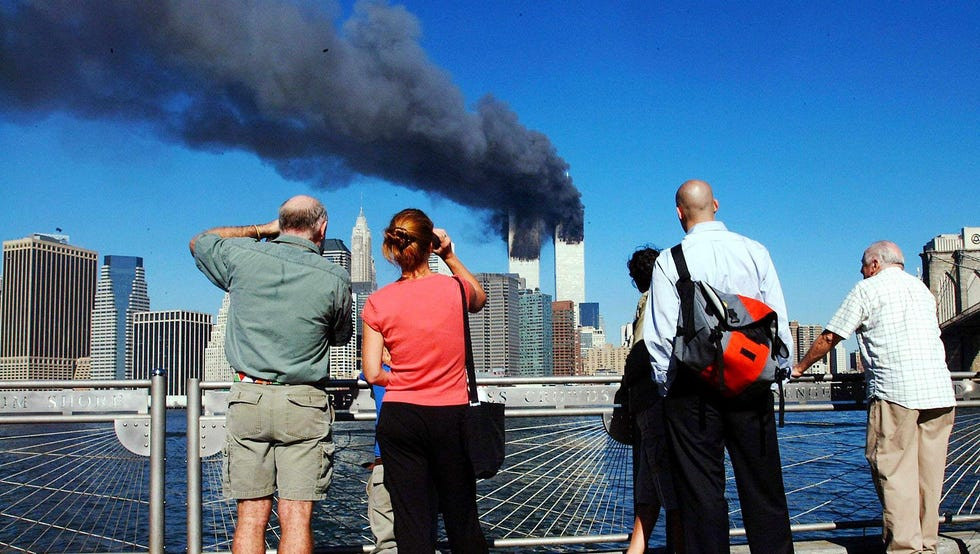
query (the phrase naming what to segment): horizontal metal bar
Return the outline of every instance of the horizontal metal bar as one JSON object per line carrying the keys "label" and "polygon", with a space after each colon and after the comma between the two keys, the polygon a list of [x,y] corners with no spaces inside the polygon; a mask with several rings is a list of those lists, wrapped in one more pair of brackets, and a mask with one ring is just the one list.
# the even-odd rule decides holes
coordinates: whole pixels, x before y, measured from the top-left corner
{"label": "horizontal metal bar", "polygon": [[955,379],[974,379],[972,378],[980,379],[980,372],[975,373],[973,372],[950,372],[951,377]]}
{"label": "horizontal metal bar", "polygon": [[522,538],[497,539],[492,541],[492,548],[503,548],[564,545],[583,544],[610,543],[624,543],[630,540],[630,534],[610,534],[606,535],[592,535],[559,537]]}
{"label": "horizontal metal bar", "polygon": [[16,380],[4,381],[0,380],[0,390],[5,389],[15,389],[19,390],[26,389],[30,390],[53,389],[87,389],[91,388],[110,389],[143,388],[149,388],[151,384],[151,380],[79,380],[75,381],[35,380]]}
{"label": "horizontal metal bar", "polygon": [[63,415],[41,415],[19,416],[0,416],[0,425],[9,424],[27,424],[50,423],[88,423],[111,422],[118,420],[139,419],[144,420],[148,418],[149,414],[143,414],[122,413],[118,414],[101,414],[71,415],[67,416]]}

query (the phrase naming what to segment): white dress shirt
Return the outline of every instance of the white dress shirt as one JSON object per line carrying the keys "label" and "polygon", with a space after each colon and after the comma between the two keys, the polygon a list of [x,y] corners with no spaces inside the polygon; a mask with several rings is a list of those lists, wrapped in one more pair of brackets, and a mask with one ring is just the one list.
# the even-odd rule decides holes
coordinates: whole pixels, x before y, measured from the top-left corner
{"label": "white dress shirt", "polygon": [[[782,368],[789,368],[793,350],[785,303],[779,280],[767,249],[759,243],[741,235],[730,232],[720,220],[700,223],[691,228],[681,243],[692,280],[703,281],[723,292],[734,293],[761,300],[774,309],[778,316],[778,335],[788,347],[788,358],[776,358]],[[671,363],[673,343],[677,330],[680,302],[675,283],[679,278],[672,255],[666,249],[658,258],[653,269],[650,300],[644,312],[643,337],[650,354],[654,380],[658,383],[661,394],[665,395],[673,378]]]}
{"label": "white dress shirt", "polygon": [[950,375],[945,360],[945,353],[936,316],[936,301],[929,289],[919,280],[897,267],[887,267],[875,275],[857,283],[828,324],[826,329],[846,339],[856,330],[864,367],[869,376],[868,385],[868,397],[889,401],[910,409],[920,410],[953,406],[955,401]]}

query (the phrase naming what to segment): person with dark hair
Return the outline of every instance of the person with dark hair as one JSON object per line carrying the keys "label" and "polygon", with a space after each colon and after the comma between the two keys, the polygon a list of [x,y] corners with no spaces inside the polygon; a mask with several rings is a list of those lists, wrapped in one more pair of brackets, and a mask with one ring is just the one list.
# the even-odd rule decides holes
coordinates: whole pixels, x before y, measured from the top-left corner
{"label": "person with dark hair", "polygon": [[311,519],[314,501],[324,499],[332,476],[334,447],[331,436],[334,409],[324,387],[329,378],[329,346],[346,344],[352,335],[350,278],[347,271],[321,256],[320,248],[327,226],[327,214],[321,202],[302,194],[285,201],[280,208],[278,219],[267,224],[212,228],[194,237],[189,246],[199,269],[216,285],[231,294],[224,351],[235,373],[228,400],[226,446],[224,452],[223,488],[226,496],[236,499],[238,516],[232,547],[235,553],[265,553],[265,533],[273,505],[273,494],[278,490],[278,515],[282,530],[280,552],[312,552],[313,546]]}
{"label": "person with dark hair", "polygon": [[633,426],[634,527],[627,554],[641,554],[647,551],[649,540],[662,506],[667,515],[667,551],[681,551],[680,521],[670,473],[662,399],[651,376],[652,369],[643,340],[643,314],[648,301],[652,271],[660,251],[649,247],[641,247],[636,250],[626,264],[634,284],[641,294],[633,323],[631,350],[626,361],[623,382],[627,389],[630,418]]}
{"label": "person with dark hair", "polygon": [[[452,242],[445,230],[437,229],[422,210],[408,209],[397,212],[384,232],[383,255],[401,269],[401,278],[370,295],[363,310],[363,372],[368,382],[386,387],[376,432],[385,468],[384,482],[390,494],[394,513],[394,525],[398,551],[404,554],[433,554],[438,513],[442,514],[451,551],[455,553],[485,553],[489,549],[478,520],[476,497],[476,480],[463,443],[463,419],[468,406],[463,318],[483,308],[487,297],[482,287],[454,253]],[[453,277],[432,273],[427,262],[432,252],[441,257],[453,273]],[[390,355],[390,373],[381,370],[382,353],[386,347]],[[465,308],[460,291],[461,285],[465,291]]]}

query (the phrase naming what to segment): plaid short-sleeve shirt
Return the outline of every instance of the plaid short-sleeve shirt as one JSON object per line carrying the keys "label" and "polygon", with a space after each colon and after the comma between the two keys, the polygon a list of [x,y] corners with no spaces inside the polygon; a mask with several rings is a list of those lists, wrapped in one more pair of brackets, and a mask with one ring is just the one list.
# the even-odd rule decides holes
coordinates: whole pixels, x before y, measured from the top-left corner
{"label": "plaid short-sleeve shirt", "polygon": [[937,319],[935,297],[921,281],[896,267],[889,267],[870,278],[862,280],[852,289],[826,327],[830,331],[846,339],[856,330],[863,364],[869,374],[868,397],[889,401],[910,409],[926,409],[953,406],[955,402],[950,375],[945,362],[945,355]]}

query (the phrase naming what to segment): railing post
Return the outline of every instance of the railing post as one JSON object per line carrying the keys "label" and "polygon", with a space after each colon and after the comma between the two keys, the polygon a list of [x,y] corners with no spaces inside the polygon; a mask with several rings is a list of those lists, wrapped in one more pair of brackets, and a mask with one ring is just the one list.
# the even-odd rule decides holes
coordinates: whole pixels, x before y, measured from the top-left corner
{"label": "railing post", "polygon": [[192,554],[200,554],[202,550],[202,482],[200,422],[202,407],[200,380],[196,378],[190,378],[187,382],[187,520],[187,553]]}
{"label": "railing post", "polygon": [[165,549],[164,537],[165,529],[165,497],[166,425],[166,369],[158,368],[152,371],[150,392],[151,396],[150,463],[149,552],[153,554],[163,553]]}

